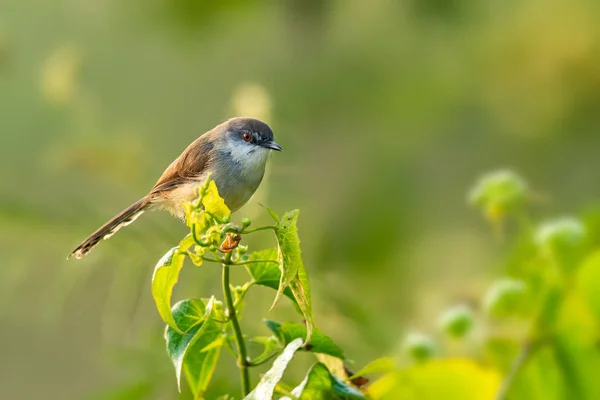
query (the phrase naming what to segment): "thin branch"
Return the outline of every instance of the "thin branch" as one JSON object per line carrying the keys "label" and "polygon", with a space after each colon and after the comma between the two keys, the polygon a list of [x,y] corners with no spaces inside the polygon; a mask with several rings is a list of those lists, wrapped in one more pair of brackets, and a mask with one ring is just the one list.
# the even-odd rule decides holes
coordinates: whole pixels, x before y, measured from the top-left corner
{"label": "thin branch", "polygon": [[209,262],[220,263],[222,264],[224,261],[225,260],[210,258],[211,257],[202,256],[202,260]]}
{"label": "thin branch", "polygon": [[261,356],[257,357],[256,359],[249,362],[249,366],[252,367],[254,367],[259,366],[268,362],[274,358],[278,353],[279,352],[274,352],[269,355],[268,356],[261,359]]}
{"label": "thin branch", "polygon": [[279,263],[279,261],[275,260],[247,260],[243,261],[237,261],[232,263],[231,265],[244,265],[254,263],[269,263],[267,262],[274,263]]}
{"label": "thin branch", "polygon": [[537,344],[530,340],[527,340],[522,347],[517,357],[513,362],[494,400],[505,400],[519,372],[528,360],[532,354]]}
{"label": "thin branch", "polygon": [[260,231],[267,230],[276,230],[276,226],[262,226],[264,227],[260,227],[252,229],[243,230],[241,233],[248,234]]}
{"label": "thin branch", "polygon": [[237,362],[240,373],[243,397],[246,397],[250,391],[250,383],[247,352],[244,339],[238,319],[231,292],[230,281],[230,273],[231,253],[227,253],[223,261],[222,272],[222,284],[227,310],[227,314],[231,321],[238,350],[238,358]]}

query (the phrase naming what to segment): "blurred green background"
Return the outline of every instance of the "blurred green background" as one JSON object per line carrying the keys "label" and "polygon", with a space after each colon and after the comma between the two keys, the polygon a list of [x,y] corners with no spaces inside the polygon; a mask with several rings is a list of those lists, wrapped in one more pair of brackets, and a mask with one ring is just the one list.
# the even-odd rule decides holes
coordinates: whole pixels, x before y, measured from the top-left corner
{"label": "blurred green background", "polygon": [[[300,208],[300,235],[313,289],[316,324],[338,342],[358,366],[393,350],[406,330],[432,328],[437,314],[453,301],[479,299],[493,277],[500,275],[502,248],[479,214],[466,205],[466,192],[478,174],[497,167],[512,167],[528,178],[537,193],[539,216],[569,213],[593,207],[600,198],[597,170],[600,165],[600,3],[594,0],[409,0],[331,1],[305,0],[208,2],[197,0],[3,0],[0,4],[0,240],[3,260],[0,270],[0,399],[90,399],[123,387],[142,398],[177,399],[173,368],[163,348],[163,327],[149,292],[154,263],[187,232],[185,226],[165,213],[147,214],[81,261],[64,261],[67,254],[100,224],[147,192],[166,166],[198,135],[235,114],[265,118],[285,152],[272,155],[268,176],[258,193],[236,216],[251,216],[256,224],[269,221],[258,202],[279,211]],[[260,318],[300,320],[287,302],[268,315],[272,291],[251,292],[242,324],[248,334],[268,334]],[[220,294],[218,268],[185,269],[175,298]],[[222,358],[213,387],[214,393],[237,392],[237,375],[233,361]],[[271,246],[267,233],[250,244],[261,247]],[[290,375],[301,379],[304,369]]]}

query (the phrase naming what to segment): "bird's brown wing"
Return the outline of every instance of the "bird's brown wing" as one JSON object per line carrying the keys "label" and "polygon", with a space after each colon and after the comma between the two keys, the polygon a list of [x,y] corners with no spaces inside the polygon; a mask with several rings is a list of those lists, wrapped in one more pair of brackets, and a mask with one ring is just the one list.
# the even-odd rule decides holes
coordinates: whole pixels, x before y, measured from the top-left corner
{"label": "bird's brown wing", "polygon": [[210,152],[215,145],[203,135],[195,141],[174,161],[169,165],[150,192],[150,195],[174,189],[180,185],[200,175],[206,168],[210,158]]}

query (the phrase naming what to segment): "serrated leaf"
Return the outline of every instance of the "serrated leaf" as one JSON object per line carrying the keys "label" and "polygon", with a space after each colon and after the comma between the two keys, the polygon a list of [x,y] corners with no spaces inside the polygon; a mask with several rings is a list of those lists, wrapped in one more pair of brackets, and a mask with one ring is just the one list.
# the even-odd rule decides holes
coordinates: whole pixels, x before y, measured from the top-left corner
{"label": "serrated leaf", "polygon": [[224,217],[229,216],[231,212],[225,203],[223,199],[219,194],[216,184],[213,180],[207,180],[207,184],[203,185],[201,189],[202,198],[201,201],[203,206],[205,210],[211,213],[221,219]]}
{"label": "serrated leaf", "polygon": [[171,249],[160,259],[155,268],[152,279],[152,294],[158,311],[164,322],[174,329],[181,333],[174,320],[171,311],[171,300],[173,289],[178,280],[179,274],[185,259],[185,251],[191,246],[192,242],[187,236],[178,246]]}
{"label": "serrated leaf", "polygon": [[245,400],[269,400],[273,398],[275,387],[282,377],[285,370],[292,359],[296,351],[303,345],[303,339],[296,339],[286,346],[282,353],[276,358],[271,368],[263,377],[257,386],[249,395],[245,397]]}
{"label": "serrated leaf", "polygon": [[397,367],[397,363],[395,358],[390,357],[383,357],[375,360],[367,364],[367,365],[347,379],[352,379],[366,375],[376,373],[386,373],[392,371]]}
{"label": "serrated leaf", "polygon": [[283,292],[289,286],[304,317],[307,325],[307,333],[306,342],[309,341],[314,325],[309,282],[307,273],[302,260],[300,246],[300,242],[297,231],[297,222],[299,214],[299,210],[294,210],[284,214],[277,224],[275,232],[279,244],[281,277],[277,293],[272,308],[276,303]]}
{"label": "serrated leaf", "polygon": [[173,316],[179,326],[185,333],[181,334],[167,325],[165,333],[167,352],[171,358],[175,367],[178,386],[180,388],[182,371],[184,373],[191,390],[196,398],[202,398],[214,371],[220,352],[221,346],[214,346],[215,342],[223,335],[219,325],[212,320],[213,303],[212,299],[206,304],[200,300],[194,299],[179,301],[173,308]]}
{"label": "serrated leaf", "polygon": [[276,213],[271,209],[267,207],[266,210],[269,215],[273,218],[275,222],[279,222],[279,217],[277,213]]}
{"label": "serrated leaf", "polygon": [[[332,339],[317,329],[315,329],[312,333],[310,340],[307,344],[303,346],[303,350],[310,351],[310,352],[327,354],[341,359],[345,359],[343,351]],[[306,337],[307,329],[306,325],[289,322],[281,323],[265,319],[264,321],[267,326],[284,345],[291,343],[294,339],[299,338],[303,339]]]}
{"label": "serrated leaf", "polygon": [[[278,289],[281,277],[281,271],[278,263],[268,262],[260,263],[252,263],[246,264],[246,268],[253,279],[254,284],[271,288],[276,290]],[[247,259],[250,260],[278,260],[279,256],[278,248],[273,248],[251,253]],[[296,299],[289,287],[284,289],[283,294],[291,300],[297,305]]]}
{"label": "serrated leaf", "polygon": [[[326,366],[321,363],[316,363],[309,371],[304,381],[292,391],[292,395],[301,400],[361,400],[368,398],[358,390],[346,384],[330,373]],[[285,397],[280,400],[290,400],[290,397]]]}

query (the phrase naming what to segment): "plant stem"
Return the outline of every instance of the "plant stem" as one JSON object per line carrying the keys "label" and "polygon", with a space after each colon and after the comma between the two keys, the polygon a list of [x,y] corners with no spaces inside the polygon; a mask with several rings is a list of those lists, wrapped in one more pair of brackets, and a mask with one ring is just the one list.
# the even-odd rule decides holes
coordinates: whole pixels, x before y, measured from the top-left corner
{"label": "plant stem", "polygon": [[260,227],[252,229],[247,229],[242,231],[241,233],[248,234],[253,233],[258,231],[267,230],[275,230],[276,228],[276,226],[262,226],[264,227]]}
{"label": "plant stem", "polygon": [[504,400],[508,394],[510,389],[516,378],[518,373],[531,355],[535,345],[531,340],[527,340],[524,344],[519,353],[517,357],[513,362],[494,400]]}
{"label": "plant stem", "polygon": [[239,322],[237,316],[231,292],[230,283],[230,273],[231,253],[227,253],[223,262],[222,281],[223,289],[227,310],[227,314],[231,321],[238,350],[238,358],[237,362],[240,373],[243,398],[246,397],[250,391],[250,381],[249,376],[247,351]]}
{"label": "plant stem", "polygon": [[260,260],[253,260],[237,261],[232,264],[233,265],[244,265],[254,263],[279,263],[279,261],[275,260],[262,259]]}

